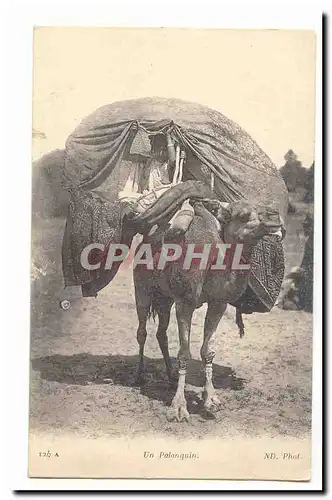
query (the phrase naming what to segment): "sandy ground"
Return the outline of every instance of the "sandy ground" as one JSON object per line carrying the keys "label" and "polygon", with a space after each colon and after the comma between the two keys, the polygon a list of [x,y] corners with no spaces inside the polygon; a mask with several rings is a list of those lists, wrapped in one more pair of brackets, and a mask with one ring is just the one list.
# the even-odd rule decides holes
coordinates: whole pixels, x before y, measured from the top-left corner
{"label": "sandy ground", "polygon": [[[139,389],[133,385],[138,361],[136,335],[137,324],[131,272],[127,270],[121,271],[111,285],[101,292],[97,299],[80,298],[73,290],[64,291],[61,275],[61,242],[64,219],[40,219],[37,232],[33,235],[34,244],[38,246],[38,259],[49,261],[46,277],[37,273],[32,289],[30,425],[31,431],[61,433],[72,432],[93,438],[101,436],[170,436],[178,438],[247,435],[305,437],[310,432],[311,406],[311,361],[312,315],[301,311],[286,311],[275,308],[269,313],[244,316],[246,335],[240,340],[235,322],[235,311],[230,305],[219,326],[217,340],[217,354],[214,361],[214,383],[224,407],[211,420],[202,414],[201,393],[204,377],[199,351],[201,345],[205,306],[195,312],[192,330],[192,360],[189,366],[187,393],[188,409],[191,414],[190,423],[167,423],[166,411],[175,391],[168,384],[163,362],[155,337],[156,325],[149,323],[146,347],[146,367],[147,383]],[[287,268],[300,264],[304,243],[301,233],[301,220],[304,216],[301,212],[290,219],[285,245]],[[178,347],[177,327],[173,311],[169,332],[169,344],[171,356],[176,359]],[[71,308],[64,312],[59,306],[59,300],[69,297],[71,301]]]}

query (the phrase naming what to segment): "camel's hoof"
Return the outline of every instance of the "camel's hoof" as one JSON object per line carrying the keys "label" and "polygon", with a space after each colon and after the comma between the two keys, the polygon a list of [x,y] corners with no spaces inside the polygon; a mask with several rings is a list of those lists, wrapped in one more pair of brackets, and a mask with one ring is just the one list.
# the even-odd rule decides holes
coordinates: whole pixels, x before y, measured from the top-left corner
{"label": "camel's hoof", "polygon": [[208,414],[213,414],[221,410],[222,406],[223,406],[221,402],[217,396],[215,395],[206,398],[204,402],[204,408]]}
{"label": "camel's hoof", "polygon": [[173,421],[182,422],[184,421],[189,422],[189,413],[187,410],[185,405],[180,405],[178,406],[174,406],[170,407],[167,413],[167,420],[171,422]]}

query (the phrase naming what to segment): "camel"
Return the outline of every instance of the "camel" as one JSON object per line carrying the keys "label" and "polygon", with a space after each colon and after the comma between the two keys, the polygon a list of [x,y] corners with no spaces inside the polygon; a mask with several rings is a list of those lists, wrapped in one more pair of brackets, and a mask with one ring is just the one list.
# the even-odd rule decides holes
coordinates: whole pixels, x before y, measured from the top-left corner
{"label": "camel", "polygon": [[[134,267],[134,278],[136,305],[138,320],[137,339],[139,346],[139,364],[137,378],[139,384],[143,382],[144,362],[144,347],[147,335],[146,324],[150,314],[157,314],[158,320],[157,339],[164,359],[169,380],[174,383],[171,361],[168,348],[167,329],[169,324],[171,307],[175,303],[180,345],[178,353],[178,378],[176,392],[166,416],[169,421],[189,421],[189,416],[184,391],[185,387],[187,363],[191,359],[190,346],[190,331],[193,312],[204,303],[208,305],[205,320],[203,341],[200,352],[205,369],[205,385],[203,391],[203,402],[205,410],[213,413],[219,409],[221,404],[215,393],[212,378],[213,372],[212,365],[215,354],[214,342],[218,325],[229,303],[235,302],[246,289],[249,277],[249,271],[235,271],[212,272],[213,256],[203,270],[196,264],[185,270],[179,261],[169,262],[163,270],[155,269],[147,269],[141,266]],[[202,242],[214,245],[227,243],[243,245],[242,253],[244,261],[249,262],[252,247],[263,236],[277,232],[281,227],[280,219],[272,221],[262,215],[262,207],[258,208],[246,202],[225,203],[209,199],[204,199],[193,203],[195,215],[186,233],[177,237],[177,243],[184,244],[194,243],[201,246]],[[145,234],[141,244],[150,243],[152,247],[152,253],[154,260],[160,253],[162,244],[167,241],[167,231],[161,230],[158,235]],[[243,328],[242,317],[237,315],[237,323],[241,332]]]}

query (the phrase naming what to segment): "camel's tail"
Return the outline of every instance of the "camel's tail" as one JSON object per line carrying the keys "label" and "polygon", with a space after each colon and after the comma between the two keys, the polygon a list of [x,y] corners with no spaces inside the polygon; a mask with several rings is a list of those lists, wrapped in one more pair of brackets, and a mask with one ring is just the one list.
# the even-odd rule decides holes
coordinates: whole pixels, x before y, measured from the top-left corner
{"label": "camel's tail", "polygon": [[239,331],[240,338],[244,338],[243,337],[245,333],[244,325],[241,310],[238,308],[236,308],[236,323],[238,327]]}
{"label": "camel's tail", "polygon": [[169,313],[174,302],[171,298],[165,295],[158,290],[154,290],[151,296],[151,300],[148,313],[148,319],[155,321],[156,317],[159,313],[163,314],[164,313]]}
{"label": "camel's tail", "polygon": [[156,301],[153,298],[149,307],[148,316],[149,321],[151,319],[155,322],[156,317],[158,310]]}

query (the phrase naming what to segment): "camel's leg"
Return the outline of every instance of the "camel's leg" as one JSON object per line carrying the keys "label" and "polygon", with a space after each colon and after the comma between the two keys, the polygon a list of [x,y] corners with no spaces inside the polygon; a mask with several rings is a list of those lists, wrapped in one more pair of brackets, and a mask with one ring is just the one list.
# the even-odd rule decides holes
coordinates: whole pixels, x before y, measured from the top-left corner
{"label": "camel's leg", "polygon": [[204,328],[204,340],[201,349],[201,357],[205,367],[205,384],[203,393],[204,407],[206,410],[211,411],[219,409],[221,403],[216,395],[212,380],[213,365],[213,361],[215,354],[215,334],[220,321],[226,309],[227,304],[218,302],[209,302],[206,314]]}
{"label": "camel's leg", "polygon": [[172,373],[172,365],[169,353],[168,344],[167,329],[169,325],[170,317],[170,313],[173,302],[173,300],[166,297],[162,297],[162,302],[156,307],[159,321],[158,328],[156,336],[165,362],[168,378],[170,382],[174,382],[174,377]]}
{"label": "camel's leg", "polygon": [[176,303],[176,313],[179,333],[180,347],[178,354],[179,370],[179,375],[176,393],[173,399],[167,415],[168,420],[176,420],[178,421],[189,420],[189,414],[187,410],[187,406],[184,393],[185,387],[186,372],[188,359],[191,359],[190,348],[190,333],[192,316],[194,311],[194,307],[181,303]]}
{"label": "camel's leg", "polygon": [[137,339],[139,346],[139,364],[137,373],[136,382],[139,385],[144,383],[144,348],[147,335],[146,325],[151,301],[147,288],[144,284],[139,282],[135,280],[135,291],[136,307],[138,319],[139,323],[137,331]]}

